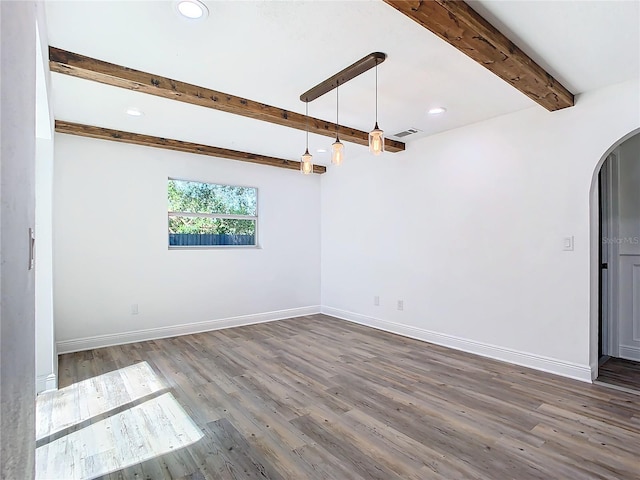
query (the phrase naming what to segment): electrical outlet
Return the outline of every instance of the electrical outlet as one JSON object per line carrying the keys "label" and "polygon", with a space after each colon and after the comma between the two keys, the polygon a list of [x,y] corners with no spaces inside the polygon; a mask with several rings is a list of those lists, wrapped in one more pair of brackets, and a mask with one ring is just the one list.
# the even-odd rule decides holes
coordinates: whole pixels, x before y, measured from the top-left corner
{"label": "electrical outlet", "polygon": [[133,315],[137,315],[139,313],[138,308],[138,304],[132,304],[131,307],[131,314]]}
{"label": "electrical outlet", "polygon": [[404,301],[402,300],[398,300],[397,304],[397,308],[400,312],[401,311],[404,309]]}
{"label": "electrical outlet", "polygon": [[374,304],[375,306],[379,306],[380,304],[380,297],[378,296],[374,296]]}

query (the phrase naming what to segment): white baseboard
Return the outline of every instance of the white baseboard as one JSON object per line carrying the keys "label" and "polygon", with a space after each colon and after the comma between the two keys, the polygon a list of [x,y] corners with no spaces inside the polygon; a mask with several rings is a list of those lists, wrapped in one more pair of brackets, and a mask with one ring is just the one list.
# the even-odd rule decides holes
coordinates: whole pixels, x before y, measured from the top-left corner
{"label": "white baseboard", "polygon": [[627,346],[619,345],[619,356],[624,359],[636,361],[640,361],[640,348],[633,346]]}
{"label": "white baseboard", "polygon": [[[587,382],[592,382],[592,368],[588,365],[582,365],[484,343],[388,321],[326,306],[310,306],[297,308],[180,325],[155,328],[66,340],[57,342],[57,353],[61,354],[130,343],[158,339],[267,322],[289,318],[322,313],[338,318],[392,333],[499,360]],[[37,377],[37,392],[56,388],[56,375]],[[640,349],[620,346],[620,356],[640,361]]]}
{"label": "white baseboard", "polygon": [[57,390],[57,379],[56,375],[52,373],[52,374],[37,375],[36,380],[36,393],[38,394],[46,391],[53,390]]}
{"label": "white baseboard", "polygon": [[158,339],[198,333],[221,329],[248,325],[320,313],[320,306],[311,306],[240,316],[201,322],[131,331],[122,333],[101,335],[60,341],[56,343],[58,355],[92,349]]}
{"label": "white baseboard", "polygon": [[443,346],[538,370],[555,374],[585,382],[592,383],[592,372],[589,365],[580,365],[534,354],[497,346],[410,326],[371,317],[330,307],[322,306],[321,313],[385,331]]}

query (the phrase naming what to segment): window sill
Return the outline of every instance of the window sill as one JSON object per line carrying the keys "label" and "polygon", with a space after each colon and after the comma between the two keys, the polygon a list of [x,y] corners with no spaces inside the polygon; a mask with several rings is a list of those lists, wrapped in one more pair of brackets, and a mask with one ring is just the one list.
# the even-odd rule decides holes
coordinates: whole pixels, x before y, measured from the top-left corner
{"label": "window sill", "polygon": [[191,246],[168,246],[168,250],[214,250],[237,249],[254,249],[258,250],[263,248],[259,245],[205,245],[201,246],[193,245]]}

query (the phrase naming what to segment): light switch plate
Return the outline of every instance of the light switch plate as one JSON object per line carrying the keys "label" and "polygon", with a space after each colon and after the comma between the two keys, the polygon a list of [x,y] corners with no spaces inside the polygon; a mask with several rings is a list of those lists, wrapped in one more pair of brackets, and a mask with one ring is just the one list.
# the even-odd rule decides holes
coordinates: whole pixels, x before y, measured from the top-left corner
{"label": "light switch plate", "polygon": [[566,251],[573,251],[574,249],[574,239],[573,235],[568,237],[564,237],[563,240],[563,250]]}

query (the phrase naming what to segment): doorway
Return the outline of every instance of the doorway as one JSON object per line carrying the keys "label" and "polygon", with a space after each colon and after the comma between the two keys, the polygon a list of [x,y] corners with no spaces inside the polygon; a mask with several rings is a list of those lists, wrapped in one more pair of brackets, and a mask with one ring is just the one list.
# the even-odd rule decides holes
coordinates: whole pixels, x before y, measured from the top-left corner
{"label": "doorway", "polygon": [[599,235],[598,258],[599,269],[598,344],[599,372],[596,382],[619,388],[634,390],[640,394],[640,134],[636,134],[623,142],[607,156],[599,172],[597,181],[598,193]]}

